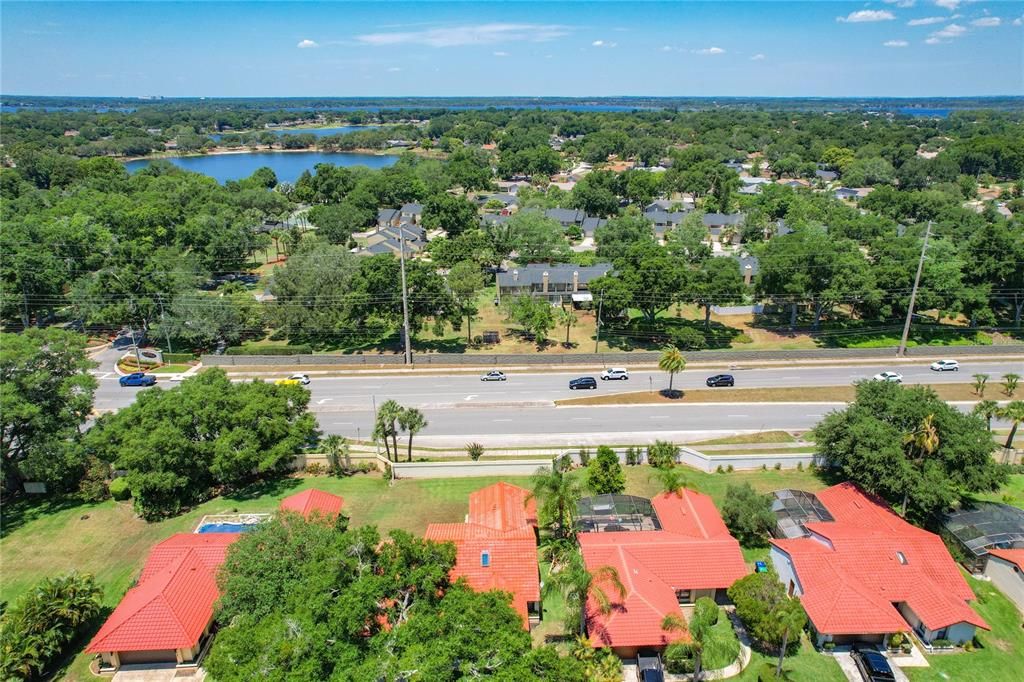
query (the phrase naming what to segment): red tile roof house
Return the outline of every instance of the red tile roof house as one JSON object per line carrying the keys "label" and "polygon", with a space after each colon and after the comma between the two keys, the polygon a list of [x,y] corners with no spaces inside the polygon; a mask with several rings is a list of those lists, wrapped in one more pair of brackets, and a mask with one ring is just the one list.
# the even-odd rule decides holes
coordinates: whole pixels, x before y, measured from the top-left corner
{"label": "red tile roof house", "polygon": [[1024,549],[989,549],[984,573],[1007,597],[1017,605],[1018,609],[1024,612]]}
{"label": "red tile roof house", "polygon": [[228,546],[240,536],[235,533],[210,533],[204,534],[178,533],[159,543],[151,550],[136,586],[130,589],[99,630],[86,649],[87,653],[101,655],[101,671],[113,671],[126,664],[166,664],[188,667],[196,667],[209,641],[214,617],[214,606],[219,594],[214,574],[224,560]]}
{"label": "red tile roof house", "polygon": [[799,596],[817,636],[818,645],[831,641],[841,645],[858,641],[886,642],[891,633],[913,631],[926,645],[940,638],[960,643],[972,640],[977,627],[988,629],[988,625],[967,603],[975,597],[939,536],[913,526],[890,511],[886,503],[845,482],[817,493],[817,498],[834,518],[832,522],[805,522],[806,537],[772,540],[770,555],[777,572],[791,594]]}
{"label": "red tile roof house", "polygon": [[298,513],[304,516],[307,520],[314,516],[318,516],[326,520],[332,520],[340,514],[345,500],[340,496],[316,489],[311,488],[282,499],[279,506],[282,511],[289,511]]}
{"label": "red tile roof house", "polygon": [[512,594],[512,606],[521,614],[526,630],[539,622],[542,616],[539,571],[537,556],[537,517],[536,504],[527,490],[511,484],[500,482],[472,493],[469,497],[469,512],[464,523],[433,523],[428,526],[424,538],[438,542],[453,542],[457,547],[456,563],[451,572],[452,579],[464,578],[472,589],[479,591],[501,590]]}
{"label": "red tile roof house", "polygon": [[596,647],[609,647],[622,658],[633,658],[642,650],[660,650],[673,641],[687,638],[686,634],[667,632],[660,625],[668,613],[683,617],[681,606],[693,604],[700,597],[722,598],[725,590],[748,572],[739,544],[730,534],[709,496],[684,488],[679,495],[666,493],[650,500],[662,529],[591,532],[581,532],[577,536],[586,566],[592,571],[604,566],[614,566],[626,591],[626,598],[620,601],[617,594],[611,592],[612,610],[607,614],[602,614],[593,598],[588,604],[587,628],[591,643]]}

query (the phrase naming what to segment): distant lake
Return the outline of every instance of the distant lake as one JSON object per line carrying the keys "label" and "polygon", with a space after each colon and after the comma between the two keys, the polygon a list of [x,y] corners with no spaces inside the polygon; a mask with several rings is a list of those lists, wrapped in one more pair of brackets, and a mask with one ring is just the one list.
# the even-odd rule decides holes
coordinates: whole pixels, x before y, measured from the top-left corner
{"label": "distant lake", "polygon": [[[361,165],[376,169],[393,165],[398,157],[394,155],[380,155],[336,152],[299,151],[295,152],[260,152],[180,157],[171,157],[166,160],[189,171],[205,174],[222,183],[247,177],[261,167],[270,167],[275,173],[279,182],[295,182],[304,170],[311,170],[318,163],[329,163],[340,166],[354,166]],[[130,173],[150,165],[151,159],[128,161],[125,165]]]}
{"label": "distant lake", "polygon": [[[299,129],[267,129],[271,132],[278,136],[289,135],[296,135],[310,133],[319,138],[341,134],[345,134],[362,131],[376,130],[381,126],[342,126],[338,127]],[[266,132],[264,131],[252,131],[245,133],[236,133],[228,132],[220,134],[210,134],[209,137],[215,141],[220,141],[224,135],[231,134],[252,134],[252,132]]]}
{"label": "distant lake", "polygon": [[903,107],[896,110],[898,113],[915,117],[944,118],[948,117],[953,111],[953,109],[943,108],[929,108]]}

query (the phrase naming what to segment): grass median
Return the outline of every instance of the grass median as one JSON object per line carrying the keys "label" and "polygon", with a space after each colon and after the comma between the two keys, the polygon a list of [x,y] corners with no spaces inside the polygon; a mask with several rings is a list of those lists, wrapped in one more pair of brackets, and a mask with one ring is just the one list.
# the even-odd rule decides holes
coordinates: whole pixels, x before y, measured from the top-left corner
{"label": "grass median", "polygon": [[[680,397],[669,397],[658,391],[644,391],[598,395],[564,399],[555,401],[557,406],[655,404],[806,402],[839,403],[852,401],[855,397],[855,387],[851,385],[839,386],[760,388],[727,388],[682,390]],[[978,401],[984,399],[975,393],[971,384],[937,384],[930,386],[941,399],[949,401]],[[988,391],[985,398],[995,400],[1008,400],[1007,396],[997,391]]]}

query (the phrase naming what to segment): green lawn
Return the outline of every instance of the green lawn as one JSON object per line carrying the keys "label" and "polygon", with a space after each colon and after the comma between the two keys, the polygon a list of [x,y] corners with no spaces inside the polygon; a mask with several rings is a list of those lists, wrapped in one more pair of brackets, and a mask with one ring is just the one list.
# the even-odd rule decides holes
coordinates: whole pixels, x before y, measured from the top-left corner
{"label": "green lawn", "polygon": [[957,680],[983,680],[987,682],[1013,682],[1020,680],[1024,666],[1024,633],[1021,614],[1014,605],[997,589],[988,582],[976,580],[968,576],[967,579],[977,597],[974,608],[991,626],[991,632],[978,630],[977,639],[982,646],[973,652],[967,652],[928,656],[930,668],[904,668],[912,682],[923,682]]}
{"label": "green lawn", "polygon": [[719,657],[706,656],[702,662],[703,667],[708,670],[713,670],[725,667],[734,662],[739,654],[739,642],[731,622],[725,611],[720,608],[718,621],[712,629],[712,637],[728,644],[722,647],[723,655]]}
{"label": "green lawn", "polygon": [[[830,656],[817,652],[805,637],[802,640],[800,648],[796,654],[790,655],[785,658],[784,669],[789,672],[790,679],[796,682],[843,682],[847,679],[834,659]],[[755,682],[758,678],[758,670],[766,661],[777,662],[777,657],[764,654],[755,650],[749,664],[739,676],[730,679],[740,682]]]}
{"label": "green lawn", "polygon": [[978,494],[974,496],[977,500],[981,500],[1004,503],[1024,509],[1024,474],[1012,474],[1009,479],[1007,485],[997,492]]}

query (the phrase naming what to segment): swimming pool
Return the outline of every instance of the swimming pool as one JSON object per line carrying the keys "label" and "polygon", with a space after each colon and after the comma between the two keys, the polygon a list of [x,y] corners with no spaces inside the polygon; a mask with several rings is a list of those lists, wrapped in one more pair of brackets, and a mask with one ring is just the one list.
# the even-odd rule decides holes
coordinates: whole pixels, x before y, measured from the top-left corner
{"label": "swimming pool", "polygon": [[254,527],[257,524],[225,523],[207,523],[199,527],[195,532],[200,534],[211,533],[237,533],[244,532]]}
{"label": "swimming pool", "polygon": [[226,514],[220,514],[206,515],[201,519],[194,532],[198,534],[215,533],[239,533],[248,531],[268,519],[271,515],[264,513],[230,513]]}

